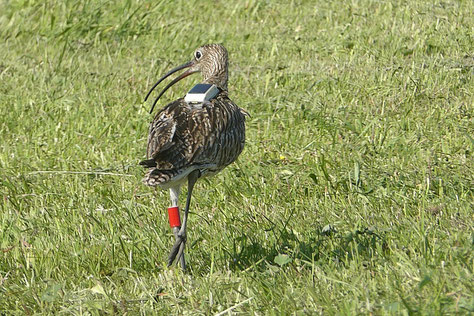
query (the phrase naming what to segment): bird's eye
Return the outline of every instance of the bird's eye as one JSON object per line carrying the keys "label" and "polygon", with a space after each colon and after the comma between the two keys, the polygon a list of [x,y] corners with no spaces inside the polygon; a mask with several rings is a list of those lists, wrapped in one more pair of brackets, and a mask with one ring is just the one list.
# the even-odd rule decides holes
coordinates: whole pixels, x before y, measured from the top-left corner
{"label": "bird's eye", "polygon": [[200,51],[196,51],[195,53],[195,57],[197,61],[198,60],[202,57],[202,53]]}

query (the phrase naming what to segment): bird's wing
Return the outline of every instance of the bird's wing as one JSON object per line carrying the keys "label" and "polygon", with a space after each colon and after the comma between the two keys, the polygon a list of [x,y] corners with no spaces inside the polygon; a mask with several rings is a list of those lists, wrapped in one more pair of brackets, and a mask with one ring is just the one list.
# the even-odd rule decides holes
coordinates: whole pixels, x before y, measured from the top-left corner
{"label": "bird's wing", "polygon": [[[234,160],[243,148],[244,128],[245,117],[237,106],[228,98],[226,93],[221,93],[217,97],[201,107],[194,107],[186,103],[182,98],[171,103],[157,114],[150,126],[147,153],[148,160],[142,162],[143,165],[161,170],[181,169],[192,165],[221,164],[226,165]],[[234,158],[225,156],[232,156],[227,147],[236,145],[240,147],[235,150]],[[227,137],[232,138],[230,143],[223,140]],[[227,151],[224,155],[221,151]]]}

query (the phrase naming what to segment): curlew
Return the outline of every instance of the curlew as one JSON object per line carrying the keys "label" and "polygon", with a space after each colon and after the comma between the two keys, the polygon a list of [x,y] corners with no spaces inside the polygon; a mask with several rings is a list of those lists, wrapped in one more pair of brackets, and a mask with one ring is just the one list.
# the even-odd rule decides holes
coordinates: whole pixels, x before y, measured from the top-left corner
{"label": "curlew", "polygon": [[[150,125],[149,130],[147,149],[147,159],[139,163],[148,169],[143,181],[146,185],[169,189],[171,205],[168,209],[169,221],[175,237],[175,241],[168,258],[168,266],[179,260],[182,268],[186,268],[184,253],[188,215],[193,188],[197,180],[201,177],[214,175],[237,159],[244,147],[245,139],[245,117],[248,113],[237,106],[228,96],[228,53],[224,46],[217,44],[208,44],[196,49],[192,60],[169,71],[151,88],[146,97],[145,102],[153,90],[165,79],[176,72],[187,68],[187,70],[169,83],[156,98],[151,109],[151,114],[158,100],[167,89],[182,79],[194,73],[200,72],[203,79],[201,83],[193,87],[184,97],[170,103],[157,113]],[[188,189],[183,221],[180,221],[178,201],[181,185],[187,181]]]}

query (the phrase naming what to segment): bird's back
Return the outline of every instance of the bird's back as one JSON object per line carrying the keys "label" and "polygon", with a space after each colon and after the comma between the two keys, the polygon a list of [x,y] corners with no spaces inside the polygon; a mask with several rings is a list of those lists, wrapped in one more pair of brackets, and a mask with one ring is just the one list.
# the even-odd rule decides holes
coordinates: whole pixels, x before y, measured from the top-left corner
{"label": "bird's back", "polygon": [[202,175],[210,175],[218,172],[237,159],[244,147],[245,139],[245,116],[243,111],[229,99],[226,91],[222,91],[216,98],[199,105],[190,105],[181,98],[171,103],[158,113],[150,125],[147,150],[147,160],[140,163],[149,169],[144,179],[144,183],[151,186],[157,185],[165,187],[171,183],[185,178],[191,171],[199,169]]}

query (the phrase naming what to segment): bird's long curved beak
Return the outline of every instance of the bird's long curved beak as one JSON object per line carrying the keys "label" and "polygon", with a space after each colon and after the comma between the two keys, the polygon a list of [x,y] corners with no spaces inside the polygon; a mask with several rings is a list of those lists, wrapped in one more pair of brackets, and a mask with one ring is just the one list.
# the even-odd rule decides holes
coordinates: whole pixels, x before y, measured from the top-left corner
{"label": "bird's long curved beak", "polygon": [[172,69],[158,80],[153,86],[146,96],[145,99],[146,102],[148,98],[153,90],[165,79],[174,73],[178,71],[186,68],[190,68],[186,71],[173,80],[162,90],[158,96],[154,101],[152,107],[150,111],[150,115],[152,113],[155,106],[158,101],[163,94],[173,85],[182,79],[196,72],[198,72],[198,70],[191,68],[194,65],[194,60],[189,62]]}

